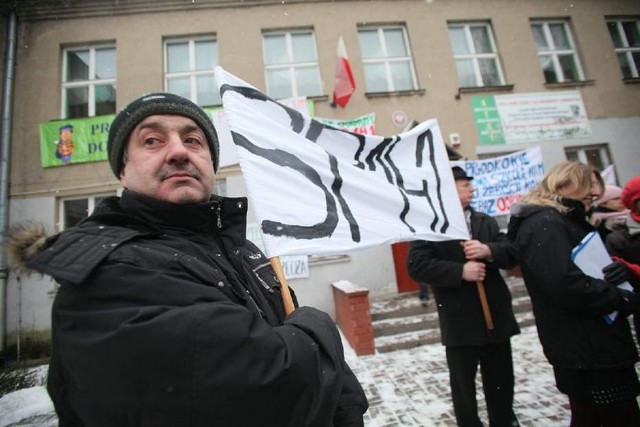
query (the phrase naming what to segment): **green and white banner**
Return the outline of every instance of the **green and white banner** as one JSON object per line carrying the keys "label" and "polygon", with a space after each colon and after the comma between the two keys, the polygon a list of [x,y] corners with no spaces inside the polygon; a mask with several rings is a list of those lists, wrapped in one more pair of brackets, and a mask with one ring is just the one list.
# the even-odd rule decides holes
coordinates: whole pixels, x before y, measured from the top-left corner
{"label": "green and white banner", "polygon": [[44,168],[77,163],[104,161],[108,159],[107,146],[109,127],[115,115],[104,115],[95,117],[76,119],[57,120],[40,124],[40,133],[41,163]]}

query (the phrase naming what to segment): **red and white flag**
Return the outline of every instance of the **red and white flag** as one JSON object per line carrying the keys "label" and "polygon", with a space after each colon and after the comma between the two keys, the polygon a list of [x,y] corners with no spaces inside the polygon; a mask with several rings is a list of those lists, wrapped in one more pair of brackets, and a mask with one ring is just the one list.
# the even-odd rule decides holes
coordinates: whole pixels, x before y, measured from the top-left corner
{"label": "red and white flag", "polygon": [[335,76],[335,86],[333,94],[333,102],[343,108],[345,107],[355,90],[355,81],[352,72],[349,60],[347,56],[346,49],[341,35],[340,36],[337,49],[337,60]]}

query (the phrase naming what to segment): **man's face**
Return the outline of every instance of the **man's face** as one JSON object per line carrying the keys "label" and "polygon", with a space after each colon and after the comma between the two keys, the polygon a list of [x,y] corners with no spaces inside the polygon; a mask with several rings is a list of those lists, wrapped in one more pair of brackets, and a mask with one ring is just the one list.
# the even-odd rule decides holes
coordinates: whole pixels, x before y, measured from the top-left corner
{"label": "man's face", "polygon": [[472,184],[470,180],[463,179],[459,179],[454,181],[455,182],[460,201],[462,205],[463,209],[465,209],[469,207],[473,198],[474,193],[475,189]]}
{"label": "man's face", "polygon": [[164,201],[181,204],[195,203],[208,200],[212,193],[215,179],[211,155],[204,132],[189,118],[176,115],[152,115],[141,121],[134,129],[128,139],[126,150],[126,160],[120,175],[121,184],[128,189]]}

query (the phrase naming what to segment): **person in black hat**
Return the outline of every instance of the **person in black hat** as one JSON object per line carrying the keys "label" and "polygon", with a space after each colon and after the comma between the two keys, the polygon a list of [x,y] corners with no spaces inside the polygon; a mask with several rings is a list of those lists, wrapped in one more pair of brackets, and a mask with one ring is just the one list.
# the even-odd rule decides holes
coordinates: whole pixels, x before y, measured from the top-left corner
{"label": "person in black hat", "polygon": [[[440,242],[418,241],[411,242],[407,262],[408,272],[415,281],[429,283],[435,297],[441,333],[441,341],[445,348],[450,377],[451,394],[458,427],[478,427],[483,425],[479,418],[475,383],[479,364],[490,425],[498,427],[515,426],[519,425],[513,410],[514,377],[510,337],[520,332],[513,312],[510,292],[500,272],[516,265],[516,253],[511,243],[499,229],[497,222],[490,216],[473,210],[471,203],[475,190],[472,183],[473,177],[467,175],[464,169],[454,166],[452,170],[457,192],[469,227],[471,239],[466,241],[444,241]],[[483,310],[483,301],[486,297],[488,313]]]}
{"label": "person in black hat", "polygon": [[61,285],[52,308],[52,350],[47,387],[62,426],[300,426],[363,426],[363,415],[368,405],[363,389],[345,361],[340,335],[330,316],[311,307],[301,307],[286,316],[278,280],[266,256],[245,237],[247,198],[228,198],[212,195],[215,173],[219,165],[219,145],[216,131],[208,115],[190,100],[168,93],[151,93],[132,102],[119,112],[110,127],[108,146],[110,168],[125,188],[121,196],[104,199],[86,220],[48,239],[41,229],[23,228],[12,230],[10,242],[14,267],[50,275]]}

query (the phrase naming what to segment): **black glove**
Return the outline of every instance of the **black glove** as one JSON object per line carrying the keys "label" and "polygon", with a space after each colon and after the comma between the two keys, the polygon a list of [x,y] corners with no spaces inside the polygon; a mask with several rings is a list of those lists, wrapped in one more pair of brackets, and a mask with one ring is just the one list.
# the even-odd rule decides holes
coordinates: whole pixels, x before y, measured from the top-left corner
{"label": "black glove", "polygon": [[604,274],[604,280],[611,284],[616,286],[620,284],[630,280],[630,272],[626,265],[618,261],[616,261],[609,264],[602,269],[602,271]]}

